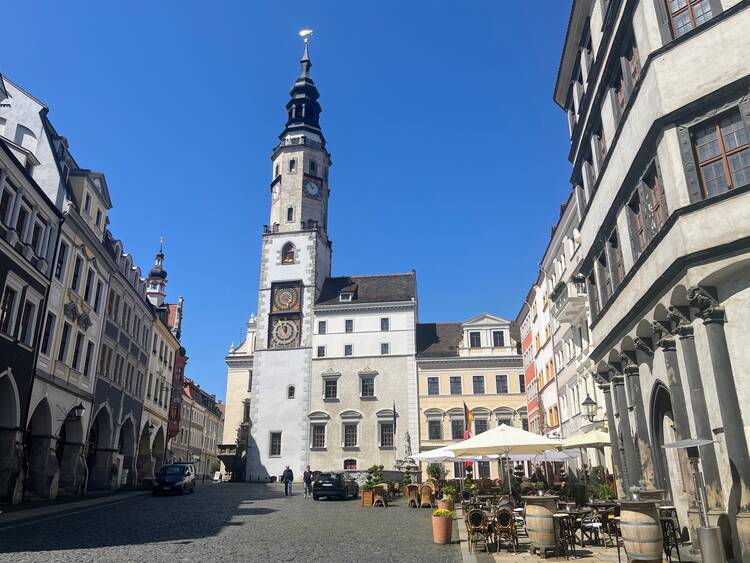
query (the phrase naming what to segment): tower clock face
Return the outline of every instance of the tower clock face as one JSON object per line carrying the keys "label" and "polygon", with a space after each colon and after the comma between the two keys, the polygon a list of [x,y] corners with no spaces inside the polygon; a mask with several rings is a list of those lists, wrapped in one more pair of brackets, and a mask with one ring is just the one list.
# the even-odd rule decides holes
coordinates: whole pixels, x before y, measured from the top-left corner
{"label": "tower clock face", "polygon": [[274,290],[273,301],[273,311],[292,311],[298,309],[299,297],[298,288],[294,287],[284,287],[282,288],[278,288]]}
{"label": "tower clock face", "polygon": [[289,347],[297,345],[299,340],[299,319],[274,318],[271,330],[272,347]]}
{"label": "tower clock face", "polygon": [[303,185],[305,195],[311,198],[319,199],[322,194],[322,186],[320,181],[310,178],[305,178]]}

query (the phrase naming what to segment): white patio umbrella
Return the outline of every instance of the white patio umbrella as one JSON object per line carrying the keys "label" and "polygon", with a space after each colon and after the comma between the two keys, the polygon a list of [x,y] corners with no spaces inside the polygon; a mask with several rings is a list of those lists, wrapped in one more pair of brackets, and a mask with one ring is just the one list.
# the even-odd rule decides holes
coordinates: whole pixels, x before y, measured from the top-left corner
{"label": "white patio umbrella", "polygon": [[600,429],[596,429],[588,432],[574,435],[569,438],[563,440],[562,445],[565,448],[594,448],[607,446],[611,445],[609,433]]}
{"label": "white patio umbrella", "polygon": [[528,461],[537,462],[541,461],[554,462],[566,462],[574,459],[580,456],[580,452],[575,450],[565,450],[561,451],[553,450],[548,450],[540,454],[512,454],[508,456],[511,461]]}
{"label": "white patio umbrella", "polygon": [[498,459],[499,455],[491,455],[487,456],[479,455],[472,455],[458,456],[452,451],[452,447],[446,446],[436,449],[422,452],[412,455],[411,458],[416,461],[422,461],[434,463],[461,461],[485,461]]}
{"label": "white patio umbrella", "polygon": [[[552,440],[540,435],[503,424],[476,435],[455,445],[451,445],[451,449],[457,456],[470,455],[488,455],[499,454],[507,457],[512,454],[521,455],[538,455],[550,450],[561,450],[561,443],[557,440]],[[511,484],[509,467],[508,483]]]}

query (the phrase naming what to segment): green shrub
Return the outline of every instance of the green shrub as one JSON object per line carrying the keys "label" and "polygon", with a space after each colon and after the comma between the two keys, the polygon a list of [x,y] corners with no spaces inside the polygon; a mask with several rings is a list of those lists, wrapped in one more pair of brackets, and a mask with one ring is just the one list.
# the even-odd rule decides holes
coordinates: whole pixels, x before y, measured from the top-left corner
{"label": "green shrub", "polygon": [[427,470],[428,476],[434,479],[440,479],[442,471],[440,464],[433,463],[428,465]]}
{"label": "green shrub", "polygon": [[447,485],[442,488],[442,493],[443,499],[452,498],[450,499],[455,499],[457,494],[457,489],[455,485]]}

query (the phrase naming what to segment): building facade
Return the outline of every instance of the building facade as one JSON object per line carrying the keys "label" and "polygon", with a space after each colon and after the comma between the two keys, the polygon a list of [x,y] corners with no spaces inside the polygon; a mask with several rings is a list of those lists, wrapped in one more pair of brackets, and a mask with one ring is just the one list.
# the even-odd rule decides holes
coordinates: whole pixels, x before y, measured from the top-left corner
{"label": "building facade", "polygon": [[[435,449],[462,441],[467,433],[475,435],[502,424],[528,429],[526,390],[526,379],[520,349],[519,336],[513,323],[500,317],[485,313],[461,323],[441,323],[419,324],[417,358],[419,390],[420,451]],[[476,462],[476,476],[484,478],[500,478],[499,463]],[[463,477],[464,466],[462,462],[444,464],[445,475],[449,478]],[[467,429],[464,404],[473,414],[473,427]],[[422,465],[425,473],[427,464]]]}
{"label": "building facade", "polygon": [[185,378],[181,415],[182,423],[172,446],[177,461],[190,461],[195,463],[198,478],[210,478],[219,467],[218,449],[223,435],[224,422],[222,410],[214,395],[209,394],[203,390],[191,379]]}
{"label": "building facade", "polygon": [[747,212],[750,207],[750,64],[746,56],[750,40],[750,4],[736,0],[706,0],[689,2],[576,0],[573,6],[553,98],[568,114],[574,202],[581,214],[579,259],[565,283],[584,283],[588,302],[591,372],[602,393],[597,401],[605,406],[620,486],[625,489],[644,478],[651,488],[666,489],[695,547],[698,519],[690,470],[685,455],[661,448],[666,443],[689,438],[705,438],[717,442],[700,448],[700,462],[707,489],[710,520],[725,532],[725,547],[737,560],[750,561],[750,459],[748,455],[748,349],[745,343],[749,322],[750,236]]}
{"label": "building facade", "polygon": [[[319,121],[320,111],[319,94],[310,74],[311,65],[306,44],[299,75],[290,92],[286,124],[272,153],[272,167],[270,224],[263,229],[257,324],[252,364],[252,391],[249,398],[249,430],[245,474],[247,480],[263,480],[279,475],[287,464],[299,473],[311,461],[335,468],[372,458],[383,461],[396,457],[398,437],[392,436],[396,427],[414,437],[418,436],[413,334],[416,317],[416,288],[403,301],[399,289],[396,302],[388,302],[394,285],[408,285],[415,274],[374,277],[331,278],[332,245],[328,237],[329,170],[331,162]],[[365,456],[354,455],[357,451],[342,451],[340,419],[351,419],[351,424],[377,404],[378,425],[358,426],[357,447]],[[378,371],[377,381],[395,380],[403,391],[401,395],[392,394],[385,384],[379,384],[379,398],[362,401],[359,396],[360,371]],[[377,307],[398,320],[398,330],[384,339],[377,329]],[[337,317],[347,309],[350,321],[359,316],[363,326],[375,325],[371,338],[339,326],[347,319]],[[326,401],[321,385],[332,391],[338,380],[348,395],[337,402]],[[317,334],[318,322],[330,318],[335,334]],[[317,358],[317,347],[329,348],[334,357]],[[381,344],[393,346],[394,354],[382,352]],[[384,405],[386,397],[392,397],[396,404],[394,417],[394,404]],[[399,377],[393,371],[398,363]]]}
{"label": "building facade", "polygon": [[0,502],[21,503],[26,479],[31,476],[28,485],[37,487],[49,496],[50,488],[39,473],[41,459],[35,456],[32,473],[27,475],[27,451],[25,447],[24,430],[31,402],[36,360],[45,317],[46,299],[51,277],[51,266],[57,241],[61,215],[30,175],[22,160],[26,156],[0,138],[0,428]]}

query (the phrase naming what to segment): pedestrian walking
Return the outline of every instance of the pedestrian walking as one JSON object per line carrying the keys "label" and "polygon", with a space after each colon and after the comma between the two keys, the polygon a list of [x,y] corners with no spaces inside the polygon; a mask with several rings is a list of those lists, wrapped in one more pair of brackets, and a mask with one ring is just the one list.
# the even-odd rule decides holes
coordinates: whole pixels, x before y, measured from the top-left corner
{"label": "pedestrian walking", "polygon": [[313,474],[310,469],[310,466],[308,465],[303,475],[304,495],[305,498],[312,497],[312,484]]}
{"label": "pedestrian walking", "polygon": [[284,482],[285,492],[285,496],[292,496],[292,484],[294,476],[292,471],[287,464],[282,474],[282,481]]}

